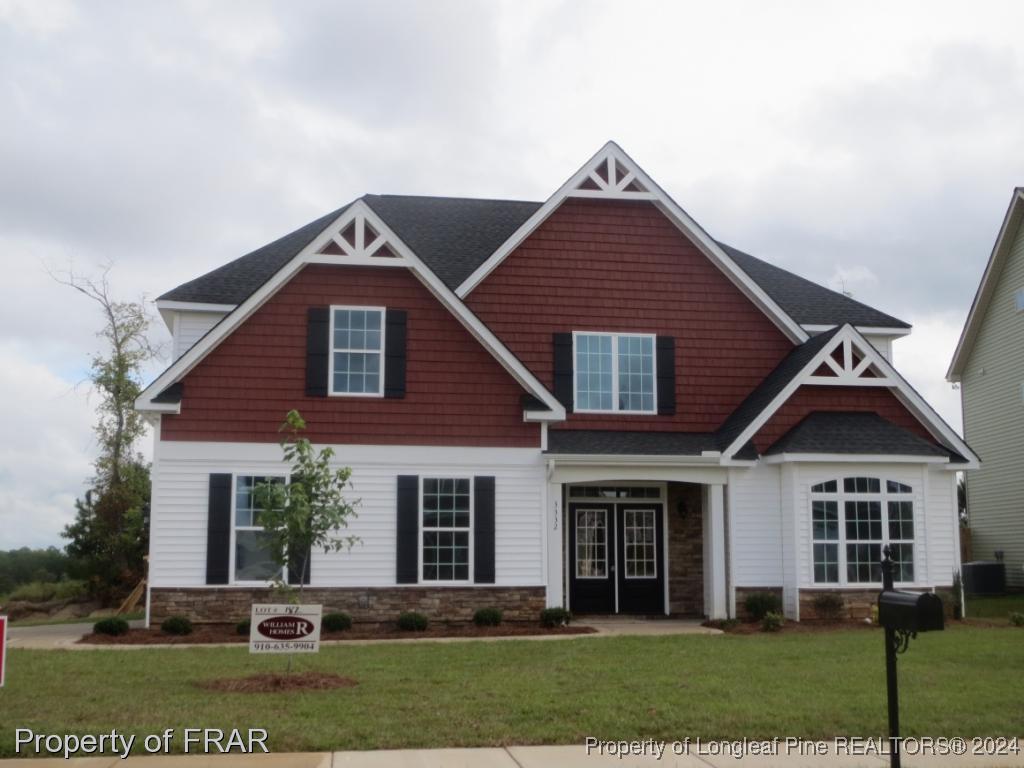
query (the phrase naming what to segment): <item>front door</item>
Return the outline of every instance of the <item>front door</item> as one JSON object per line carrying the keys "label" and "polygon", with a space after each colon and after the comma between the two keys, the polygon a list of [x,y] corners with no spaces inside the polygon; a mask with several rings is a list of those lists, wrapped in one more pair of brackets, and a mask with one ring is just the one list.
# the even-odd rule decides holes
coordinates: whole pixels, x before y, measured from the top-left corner
{"label": "front door", "polygon": [[664,612],[664,567],[663,548],[664,522],[661,504],[586,502],[574,502],[569,505],[569,530],[570,538],[569,569],[570,609],[577,613],[599,613],[660,614]]}

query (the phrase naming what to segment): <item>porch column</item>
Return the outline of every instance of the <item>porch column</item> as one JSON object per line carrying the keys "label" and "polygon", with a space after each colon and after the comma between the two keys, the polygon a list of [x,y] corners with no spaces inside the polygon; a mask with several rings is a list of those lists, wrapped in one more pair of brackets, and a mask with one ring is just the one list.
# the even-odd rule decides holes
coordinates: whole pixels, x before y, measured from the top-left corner
{"label": "porch column", "polygon": [[563,485],[559,483],[547,483],[546,506],[544,517],[544,535],[546,539],[546,575],[546,606],[551,607],[564,607],[563,570],[564,540],[565,518],[562,501],[563,495]]}
{"label": "porch column", "polygon": [[705,612],[709,619],[727,619],[725,523],[724,496],[724,484],[707,484],[705,488],[705,496],[703,508],[703,545]]}

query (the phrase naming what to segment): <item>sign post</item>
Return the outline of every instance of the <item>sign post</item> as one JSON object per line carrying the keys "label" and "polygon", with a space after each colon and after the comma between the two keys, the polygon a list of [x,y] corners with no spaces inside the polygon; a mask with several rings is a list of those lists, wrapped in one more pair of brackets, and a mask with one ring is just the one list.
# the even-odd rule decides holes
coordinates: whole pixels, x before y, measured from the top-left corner
{"label": "sign post", "polygon": [[5,675],[5,669],[7,653],[6,654],[7,626],[8,620],[6,616],[0,615],[0,688],[4,687]]}
{"label": "sign post", "polygon": [[315,653],[319,651],[322,610],[322,605],[268,604],[253,604],[251,609],[249,653]]}

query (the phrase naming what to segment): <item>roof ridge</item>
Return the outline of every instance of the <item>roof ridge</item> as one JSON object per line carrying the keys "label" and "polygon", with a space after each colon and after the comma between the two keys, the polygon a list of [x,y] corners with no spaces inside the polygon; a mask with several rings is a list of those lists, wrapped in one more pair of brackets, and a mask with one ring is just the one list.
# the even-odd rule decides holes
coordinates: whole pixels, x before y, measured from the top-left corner
{"label": "roof ridge", "polygon": [[471,201],[498,203],[508,203],[527,204],[541,206],[543,203],[539,201],[507,198],[476,197],[452,195],[432,195],[410,194],[388,193],[366,193],[361,197],[388,198],[415,199],[436,200]]}

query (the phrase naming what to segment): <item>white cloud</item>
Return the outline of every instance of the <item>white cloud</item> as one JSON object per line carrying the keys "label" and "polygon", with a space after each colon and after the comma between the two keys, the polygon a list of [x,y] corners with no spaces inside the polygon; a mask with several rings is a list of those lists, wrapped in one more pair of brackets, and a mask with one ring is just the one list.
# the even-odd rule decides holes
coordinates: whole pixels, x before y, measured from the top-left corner
{"label": "white cloud", "polygon": [[950,362],[966,316],[966,311],[933,312],[910,318],[914,326],[912,335],[895,341],[893,355],[896,368],[921,395],[930,403],[944,420],[958,432],[962,434],[962,416],[959,390],[945,380],[945,374]]}

